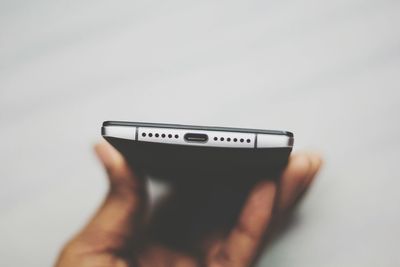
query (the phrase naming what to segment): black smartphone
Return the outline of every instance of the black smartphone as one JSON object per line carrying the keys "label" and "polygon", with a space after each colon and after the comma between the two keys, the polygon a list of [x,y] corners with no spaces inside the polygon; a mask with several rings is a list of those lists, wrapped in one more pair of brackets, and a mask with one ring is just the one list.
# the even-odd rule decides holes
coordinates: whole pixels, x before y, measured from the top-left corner
{"label": "black smartphone", "polygon": [[101,130],[102,136],[121,153],[136,171],[158,178],[172,180],[191,180],[190,177],[196,177],[215,179],[230,179],[239,175],[251,176],[256,179],[260,176],[273,175],[280,171],[286,164],[293,147],[294,139],[293,133],[286,131],[250,129],[170,124],[114,121],[104,121]]}
{"label": "black smartphone", "polygon": [[168,124],[110,121],[105,121],[102,126],[102,136],[118,150],[119,150],[137,174],[145,174],[171,184],[170,191],[156,207],[152,214],[152,222],[147,230],[152,238],[160,243],[178,250],[190,252],[199,250],[198,245],[217,232],[227,234],[236,221],[249,192],[259,180],[279,178],[279,174],[286,165],[293,146],[294,138],[292,132],[266,130],[214,127]]}

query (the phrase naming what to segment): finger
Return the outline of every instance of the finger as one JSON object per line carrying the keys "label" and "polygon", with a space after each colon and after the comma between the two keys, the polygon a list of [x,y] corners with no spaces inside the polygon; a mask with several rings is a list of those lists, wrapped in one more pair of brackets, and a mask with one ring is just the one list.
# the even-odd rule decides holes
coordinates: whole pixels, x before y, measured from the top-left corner
{"label": "finger", "polygon": [[306,189],[311,183],[315,175],[319,169],[322,161],[320,156],[315,153],[302,153],[295,155],[291,156],[287,167],[284,171],[281,176],[277,204],[277,208],[279,211],[283,211],[287,209],[293,205],[299,197]]}
{"label": "finger", "polygon": [[322,157],[320,154],[316,153],[309,153],[309,155],[311,163],[311,168],[309,176],[306,182],[306,189],[308,188],[313,181],[319,171],[320,170],[323,163]]}
{"label": "finger", "polygon": [[245,204],[237,224],[233,229],[227,239],[210,257],[210,266],[248,266],[257,254],[260,243],[270,221],[274,204],[274,200],[276,192],[276,187],[272,181],[263,181],[254,188]]}
{"label": "finger", "polygon": [[323,161],[320,155],[313,153],[315,154],[310,154],[311,160],[311,170],[309,175],[306,180],[305,186],[303,189],[292,202],[291,207],[295,206],[295,205],[301,201],[306,194],[311,185],[315,179],[315,178],[320,170],[323,163]]}
{"label": "finger", "polygon": [[95,152],[107,171],[110,184],[110,190],[102,205],[94,216],[83,230],[77,237],[78,243],[83,244],[89,251],[116,251],[124,249],[134,235],[134,231],[138,228],[141,219],[146,198],[145,195],[145,186],[143,181],[133,173],[122,156],[112,147],[104,142],[95,146]]}

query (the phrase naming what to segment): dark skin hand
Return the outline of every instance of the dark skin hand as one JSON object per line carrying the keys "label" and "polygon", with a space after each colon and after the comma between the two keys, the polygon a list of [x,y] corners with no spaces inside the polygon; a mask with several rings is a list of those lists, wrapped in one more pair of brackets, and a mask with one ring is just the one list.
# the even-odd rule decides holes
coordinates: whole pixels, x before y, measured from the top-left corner
{"label": "dark skin hand", "polygon": [[146,226],[152,223],[147,215],[147,196],[145,179],[135,175],[123,158],[116,150],[106,143],[100,143],[95,146],[95,152],[106,169],[110,183],[110,189],[102,205],[90,221],[63,249],[55,267],[118,267],[133,266],[148,267],[178,266],[193,267],[198,266],[221,267],[239,267],[252,266],[259,255],[271,230],[271,224],[287,216],[294,205],[299,201],[311,184],[322,163],[321,157],[314,153],[300,153],[292,155],[286,168],[278,180],[262,180],[252,187],[242,206],[235,222],[226,234],[214,233],[202,243],[200,253],[188,253],[146,237]]}

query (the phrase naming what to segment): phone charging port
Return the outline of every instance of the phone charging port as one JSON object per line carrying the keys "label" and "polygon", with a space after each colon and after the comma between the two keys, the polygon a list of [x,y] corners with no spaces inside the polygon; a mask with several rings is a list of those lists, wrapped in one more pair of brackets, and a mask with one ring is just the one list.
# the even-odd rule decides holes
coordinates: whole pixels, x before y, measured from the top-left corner
{"label": "phone charging port", "polygon": [[207,134],[197,133],[187,133],[184,135],[184,139],[188,142],[193,142],[204,143],[208,141],[208,136]]}

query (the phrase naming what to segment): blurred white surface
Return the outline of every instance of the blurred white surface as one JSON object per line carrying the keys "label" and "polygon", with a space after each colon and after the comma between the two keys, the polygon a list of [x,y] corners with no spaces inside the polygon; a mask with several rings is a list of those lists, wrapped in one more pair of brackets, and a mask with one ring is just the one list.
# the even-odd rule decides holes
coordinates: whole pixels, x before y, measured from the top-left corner
{"label": "blurred white surface", "polygon": [[397,168],[400,130],[400,2],[376,0],[300,1],[89,1],[7,1],[0,2],[0,192],[0,266],[51,266],[62,244],[79,229],[99,204],[106,190],[104,175],[91,150],[91,145],[100,139],[99,127],[103,120],[125,120],[250,127],[292,130],[296,134],[296,149],[317,149],[325,155],[326,164],[314,187],[299,209],[296,223],[264,254],[259,266],[400,266],[399,242],[400,236],[400,176]]}

